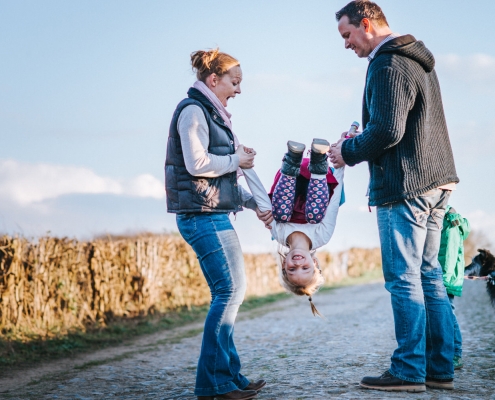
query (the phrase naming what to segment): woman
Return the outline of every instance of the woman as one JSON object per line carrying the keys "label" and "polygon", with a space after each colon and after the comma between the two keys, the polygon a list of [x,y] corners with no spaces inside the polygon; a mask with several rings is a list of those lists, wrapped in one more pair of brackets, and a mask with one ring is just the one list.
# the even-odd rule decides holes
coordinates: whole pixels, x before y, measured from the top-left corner
{"label": "woman", "polygon": [[279,252],[281,256],[279,274],[282,286],[287,290],[299,296],[308,296],[313,314],[320,315],[312,301],[312,295],[325,283],[314,251],[329,242],[334,232],[339,208],[341,204],[344,167],[330,171],[328,167],[327,154],[329,143],[323,139],[314,139],[311,148],[310,160],[303,158],[304,144],[291,141],[287,142],[288,150],[283,159],[282,168],[277,174],[271,191],[272,199],[269,198],[254,169],[244,171],[244,176],[260,210],[265,211],[272,209],[274,220],[265,225],[271,229],[272,236],[285,250]]}
{"label": "woman", "polygon": [[241,93],[242,70],[238,61],[231,56],[216,49],[209,51],[197,51],[191,54],[191,62],[198,79],[188,91],[188,97],[180,102],[176,109],[170,126],[165,167],[165,175],[168,212],[175,213],[179,232],[195,251],[211,292],[211,306],[206,320],[200,357],[198,363],[195,392],[199,399],[252,399],[266,383],[262,380],[252,383],[240,373],[241,364],[233,341],[234,322],[246,289],[243,255],[238,239],[229,219],[229,213],[241,211],[245,207],[256,210],[256,204],[251,194],[238,185],[237,179],[242,169],[249,170],[253,165],[255,151],[241,146],[233,132],[229,114],[226,109],[228,100]]}

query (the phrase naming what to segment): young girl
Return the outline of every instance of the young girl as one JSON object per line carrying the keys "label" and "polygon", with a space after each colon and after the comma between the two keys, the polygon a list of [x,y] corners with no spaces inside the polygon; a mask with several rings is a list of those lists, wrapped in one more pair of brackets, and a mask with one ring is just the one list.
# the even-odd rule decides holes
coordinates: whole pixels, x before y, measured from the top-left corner
{"label": "young girl", "polygon": [[312,301],[312,295],[320,288],[324,281],[315,253],[316,249],[328,243],[333,234],[341,198],[344,168],[337,168],[333,173],[328,169],[327,154],[330,144],[324,139],[314,139],[311,148],[310,159],[303,159],[304,144],[291,141],[287,142],[288,150],[283,159],[282,167],[277,175],[271,192],[272,198],[267,194],[254,169],[244,170],[244,176],[260,211],[272,211],[274,219],[270,227],[273,239],[286,248],[287,252],[281,253],[280,272],[281,282],[285,289],[297,295],[308,295],[313,315],[319,314]]}

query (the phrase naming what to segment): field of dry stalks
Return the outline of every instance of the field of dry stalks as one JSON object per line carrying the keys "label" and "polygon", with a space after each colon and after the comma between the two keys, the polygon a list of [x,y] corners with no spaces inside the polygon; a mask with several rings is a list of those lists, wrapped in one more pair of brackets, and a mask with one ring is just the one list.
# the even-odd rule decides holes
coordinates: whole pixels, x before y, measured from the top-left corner
{"label": "field of dry stalks", "polygon": [[[0,337],[5,336],[28,339],[34,336],[40,338],[62,335],[72,329],[83,330],[97,323],[103,325],[114,317],[129,317],[173,310],[183,307],[208,304],[210,295],[194,252],[178,235],[146,235],[117,239],[99,239],[85,242],[66,238],[42,237],[34,242],[22,237],[0,236]],[[347,276],[356,277],[381,266],[381,261],[379,249],[352,249],[338,254],[318,253],[319,260],[328,283],[336,282]],[[273,254],[245,254],[248,289],[247,296],[261,296],[282,291],[278,282],[277,265]]]}

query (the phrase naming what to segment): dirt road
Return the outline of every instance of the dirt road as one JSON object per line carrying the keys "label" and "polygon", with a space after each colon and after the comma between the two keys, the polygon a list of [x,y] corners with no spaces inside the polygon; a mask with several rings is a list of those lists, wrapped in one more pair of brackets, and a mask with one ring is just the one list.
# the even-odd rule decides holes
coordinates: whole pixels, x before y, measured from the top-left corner
{"label": "dirt road", "polygon": [[[379,375],[388,368],[390,356],[395,347],[392,313],[388,294],[382,282],[341,288],[315,295],[315,303],[326,319],[313,318],[307,299],[293,297],[240,316],[236,328],[236,342],[243,365],[243,373],[251,379],[263,378],[269,383],[259,395],[258,399],[327,399],[334,398],[357,399],[495,399],[495,310],[490,306],[485,291],[485,283],[480,281],[466,281],[463,298],[456,298],[458,318],[464,338],[464,369],[456,371],[455,391],[430,390],[414,394],[377,392],[361,389],[356,385],[364,375]],[[32,370],[12,374],[9,378],[0,380],[0,399],[195,399],[193,392],[196,364],[201,342],[201,325],[194,325],[171,331],[143,337],[130,344],[83,356],[73,360],[56,361]]]}

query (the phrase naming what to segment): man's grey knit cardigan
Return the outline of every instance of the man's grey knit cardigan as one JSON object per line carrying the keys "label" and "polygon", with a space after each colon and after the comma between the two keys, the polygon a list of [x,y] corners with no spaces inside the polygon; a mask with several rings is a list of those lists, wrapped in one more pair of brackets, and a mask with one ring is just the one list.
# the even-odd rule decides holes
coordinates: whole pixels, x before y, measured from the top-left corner
{"label": "man's grey knit cardigan", "polygon": [[375,206],[416,197],[434,188],[453,182],[459,182],[456,172],[443,109],[439,84],[434,68],[435,62],[433,55],[423,44],[410,35],[405,35],[392,40],[383,45],[369,64],[363,100],[363,110],[362,121],[364,129],[361,135],[344,141],[342,145],[342,156],[347,165],[352,166],[368,160],[370,173],[369,204]]}

